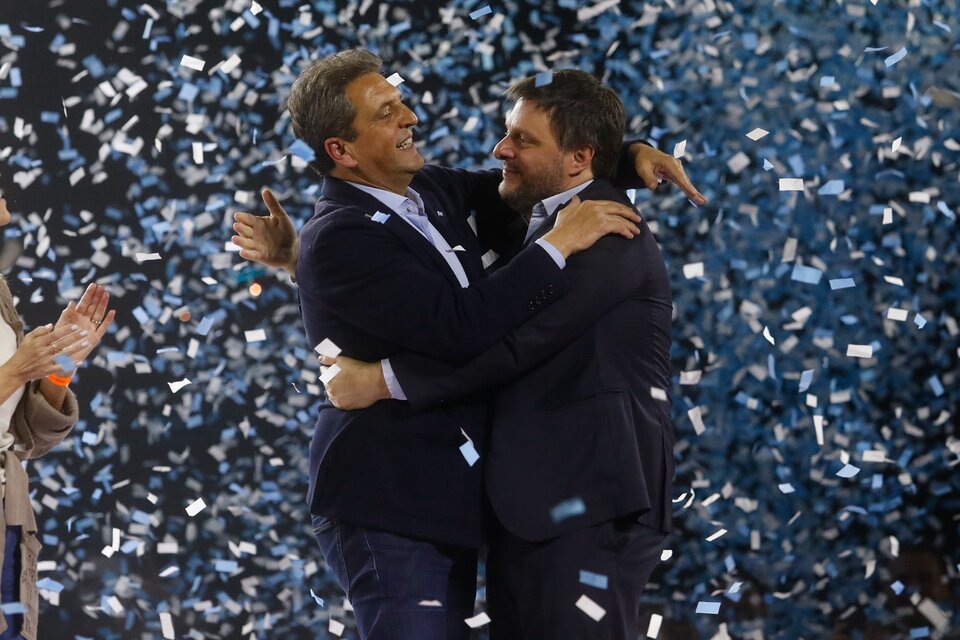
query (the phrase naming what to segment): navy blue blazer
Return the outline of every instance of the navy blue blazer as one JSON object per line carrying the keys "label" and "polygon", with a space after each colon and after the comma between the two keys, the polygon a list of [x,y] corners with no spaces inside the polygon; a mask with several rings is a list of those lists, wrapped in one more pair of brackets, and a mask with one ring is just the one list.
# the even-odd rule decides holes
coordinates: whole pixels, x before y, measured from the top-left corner
{"label": "navy blue blazer", "polygon": [[[472,209],[481,230],[514,218],[497,195],[500,171],[472,172],[425,165],[410,184],[421,196],[431,220],[453,248],[459,245],[465,250],[455,252],[472,286],[462,289],[446,261],[423,236],[372,196],[337,178],[326,177],[314,215],[301,230],[297,272],[302,316],[310,348],[329,337],[347,356],[372,362],[407,350],[435,358],[461,358],[477,355],[568,288],[562,271],[541,247],[530,247],[499,272],[486,278],[481,258],[485,250],[466,221]],[[410,536],[463,545],[478,545],[481,539],[482,483],[480,465],[469,466],[460,450],[467,434],[481,453],[486,447],[486,403],[478,397],[457,404],[418,413],[406,402],[384,401],[361,411],[343,412],[322,399],[310,451],[310,485],[308,499],[312,513]]]}
{"label": "navy blue blazer", "polygon": [[[640,235],[632,240],[609,235],[587,250],[570,257],[565,270],[571,289],[542,313],[530,319],[478,357],[457,365],[411,353],[390,358],[399,382],[414,409],[448,405],[445,400],[491,385],[506,382],[495,394],[485,474],[489,500],[498,519],[513,534],[535,542],[622,516],[638,515],[640,521],[664,532],[670,531],[674,433],[670,418],[670,337],[672,305],[668,276],[654,235],[644,223]],[[581,200],[606,199],[629,203],[623,192],[598,179],[580,193]],[[538,235],[553,227],[556,214],[544,224]]]}

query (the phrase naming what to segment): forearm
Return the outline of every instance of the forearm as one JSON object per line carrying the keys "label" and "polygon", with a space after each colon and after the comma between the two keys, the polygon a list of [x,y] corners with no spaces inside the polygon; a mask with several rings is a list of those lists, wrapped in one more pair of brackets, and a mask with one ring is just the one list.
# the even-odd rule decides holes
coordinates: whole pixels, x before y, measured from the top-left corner
{"label": "forearm", "polygon": [[24,386],[27,383],[19,377],[13,374],[7,369],[6,364],[0,368],[0,403],[4,402],[13,395],[16,391]]}
{"label": "forearm", "polygon": [[58,411],[62,409],[64,400],[66,395],[67,387],[53,384],[49,379],[45,378],[40,381],[40,391],[50,406]]}

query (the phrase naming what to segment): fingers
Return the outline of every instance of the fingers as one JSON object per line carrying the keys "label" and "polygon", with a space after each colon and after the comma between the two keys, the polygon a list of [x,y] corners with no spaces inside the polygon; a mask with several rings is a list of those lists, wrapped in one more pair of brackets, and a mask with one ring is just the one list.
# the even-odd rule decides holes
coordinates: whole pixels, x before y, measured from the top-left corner
{"label": "fingers", "polygon": [[323,355],[319,355],[318,360],[322,366],[330,366],[337,363],[337,358]]}
{"label": "fingers", "polygon": [[233,228],[239,232],[242,230],[237,226],[240,225],[249,228],[252,232],[252,227],[261,217],[247,212],[235,212],[234,217],[235,223]]}
{"label": "fingers", "polygon": [[244,237],[235,235],[231,237],[231,242],[242,249],[251,250],[255,249],[257,246],[257,242],[252,239],[248,237]]}
{"label": "fingers", "polygon": [[254,226],[257,224],[257,220],[252,220],[249,222],[242,222],[238,221],[234,223],[233,228],[238,235],[242,237],[249,238],[253,236],[255,231]]}
{"label": "fingers", "polygon": [[273,193],[269,188],[264,188],[261,194],[261,196],[269,212],[271,217],[286,218],[288,217],[285,211]]}
{"label": "fingers", "polygon": [[109,328],[112,324],[115,318],[116,311],[111,309],[106,315],[103,319],[101,323],[97,328],[96,333],[98,340],[104,336]]}
{"label": "fingers", "polygon": [[92,303],[97,290],[97,285],[91,282],[85,290],[77,304],[72,301],[68,303],[68,311],[75,310],[82,315],[86,315],[86,313]]}
{"label": "fingers", "polygon": [[110,295],[104,287],[100,287],[100,295],[95,308],[89,316],[94,323],[102,323],[105,317],[110,297]]}
{"label": "fingers", "polygon": [[643,181],[646,187],[651,191],[655,191],[659,185],[659,181],[651,165],[647,163],[643,163],[638,169],[638,175]]}
{"label": "fingers", "polygon": [[699,205],[707,204],[707,198],[696,189],[685,173],[679,160],[674,159],[674,161],[665,163],[661,166],[659,171],[660,175],[674,184],[681,188],[687,197]]}

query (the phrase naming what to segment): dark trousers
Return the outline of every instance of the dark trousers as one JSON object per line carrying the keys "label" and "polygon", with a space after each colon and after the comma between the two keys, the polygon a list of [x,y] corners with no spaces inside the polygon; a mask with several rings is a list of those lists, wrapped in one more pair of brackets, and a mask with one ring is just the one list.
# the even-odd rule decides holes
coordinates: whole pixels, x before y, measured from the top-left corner
{"label": "dark trousers", "polygon": [[473,615],[476,587],[477,550],[410,538],[382,531],[314,517],[314,532],[328,566],[346,592],[354,611],[361,640],[469,640],[471,630],[463,621]]}
{"label": "dark trousers", "polygon": [[[15,608],[19,601],[20,593],[19,584],[21,567],[20,540],[20,526],[9,526],[6,528],[5,547],[2,575],[0,579],[0,601],[4,605],[10,605]],[[0,640],[22,640],[20,633],[23,615],[19,613],[9,613],[4,612],[7,625],[7,630],[0,635]]]}
{"label": "dark trousers", "polygon": [[[487,601],[491,624],[491,640],[636,640],[639,629],[639,604],[640,596],[665,547],[668,535],[635,522],[625,521],[610,521],[543,542],[529,542],[516,537],[500,527],[491,540],[487,564]],[[605,611],[598,622],[589,616],[576,604],[584,595]]]}

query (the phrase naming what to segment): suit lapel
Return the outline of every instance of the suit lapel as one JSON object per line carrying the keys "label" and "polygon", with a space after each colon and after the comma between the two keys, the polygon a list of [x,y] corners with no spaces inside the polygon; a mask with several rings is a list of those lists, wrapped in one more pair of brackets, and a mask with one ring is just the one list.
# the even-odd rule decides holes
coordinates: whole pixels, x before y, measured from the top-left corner
{"label": "suit lapel", "polygon": [[[375,197],[337,178],[326,177],[321,192],[322,198],[335,201],[347,206],[362,209],[373,224],[379,223],[399,238],[415,255],[424,255],[436,265],[439,270],[446,274],[449,279],[459,287],[460,282],[438,249],[399,215],[391,210]],[[435,220],[438,216],[429,214],[431,206],[427,205],[427,211],[431,221],[452,247],[457,245],[444,230],[437,226]],[[467,267],[460,255],[464,252],[455,252],[460,260],[470,281],[474,280],[475,269]],[[376,216],[378,212],[384,216]]]}

